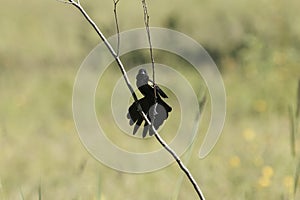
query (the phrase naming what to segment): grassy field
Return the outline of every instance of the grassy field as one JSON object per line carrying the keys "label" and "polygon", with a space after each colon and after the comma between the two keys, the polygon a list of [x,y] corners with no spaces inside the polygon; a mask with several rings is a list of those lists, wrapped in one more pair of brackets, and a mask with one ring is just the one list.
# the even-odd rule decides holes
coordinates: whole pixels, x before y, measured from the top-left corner
{"label": "grassy field", "polygon": [[[27,2],[3,0],[0,9],[0,175],[0,200],[13,199],[38,199],[40,194],[42,199],[161,199],[171,199],[174,193],[179,192],[178,199],[198,199],[190,184],[184,177],[182,186],[178,192],[176,185],[181,176],[181,172],[176,164],[155,172],[137,175],[118,172],[101,164],[90,155],[81,143],[74,124],[72,113],[72,93],[75,77],[81,63],[90,51],[100,42],[96,35],[77,10],[66,4],[62,4],[54,0],[42,1],[27,0]],[[205,110],[199,133],[201,137],[196,142],[188,166],[201,188],[207,199],[280,199],[292,200],[297,158],[291,156],[289,106],[296,108],[297,86],[300,75],[300,1],[292,0],[239,1],[230,0],[225,2],[220,0],[204,1],[195,0],[185,1],[162,1],[154,0],[148,2],[151,26],[160,26],[177,30],[189,35],[203,45],[215,60],[221,72],[225,84],[227,97],[227,118],[222,135],[214,149],[207,158],[200,160],[197,155],[209,118],[209,106]],[[112,1],[82,1],[81,3],[107,36],[113,35],[115,31]],[[140,1],[119,1],[119,16],[121,31],[143,26],[143,13]],[[118,69],[111,68],[106,74],[104,85],[119,78]],[[110,101],[103,101],[96,105],[97,109],[104,111],[110,109]],[[300,145],[300,131],[296,137],[296,149],[299,157]],[[127,57],[125,62],[130,65],[141,62]],[[112,92],[108,89],[97,95],[107,97]],[[153,147],[159,147],[155,139],[149,139],[146,143],[152,143]],[[99,114],[107,124],[114,122]],[[300,198],[300,185],[294,199]],[[143,140],[140,139],[138,147],[143,147]],[[117,135],[113,135],[113,140],[118,141]],[[173,63],[171,59],[165,62]]]}

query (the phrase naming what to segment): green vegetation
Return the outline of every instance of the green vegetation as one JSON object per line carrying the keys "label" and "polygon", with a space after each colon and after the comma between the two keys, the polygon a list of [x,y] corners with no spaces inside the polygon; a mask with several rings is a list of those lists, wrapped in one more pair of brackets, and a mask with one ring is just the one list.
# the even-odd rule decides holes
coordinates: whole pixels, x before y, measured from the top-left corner
{"label": "green vegetation", "polygon": [[[46,1],[27,0],[26,2],[3,0],[0,9],[0,168],[0,200],[17,199],[170,199],[175,191],[177,182],[181,174],[176,164],[154,173],[138,175],[126,174],[115,171],[99,163],[85,150],[78,137],[72,117],[72,88],[76,73],[83,59],[99,42],[98,37],[76,9],[66,4],[61,4],[54,0]],[[207,199],[300,199],[299,184],[294,180],[298,175],[297,161],[291,156],[290,116],[289,105],[295,105],[297,94],[297,86],[300,75],[300,1],[296,0],[283,1],[279,0],[252,1],[234,0],[223,1],[219,0],[161,1],[156,0],[149,2],[150,25],[171,28],[182,32],[192,37],[204,46],[216,61],[224,79],[227,95],[227,118],[223,133],[213,152],[205,159],[199,160],[197,156],[209,118],[209,101],[204,112],[199,137],[189,163],[189,168],[198,182]],[[94,1],[80,0],[82,4],[107,36],[114,35],[113,2],[109,0],[103,1]],[[141,2],[136,1],[121,1],[118,8],[121,31],[143,26],[143,14]],[[190,183],[184,178],[179,194],[179,199],[197,199]],[[105,98],[96,105],[98,110],[105,111],[110,109],[110,102],[106,98],[111,92],[109,88],[96,96]],[[119,69],[111,67],[107,72],[104,85],[120,78]],[[143,62],[143,54],[130,58],[124,63],[132,65]],[[141,140],[135,151],[143,147],[144,143],[152,143],[151,149],[160,147],[156,141],[151,139],[145,141]],[[293,136],[295,152],[299,152],[300,142],[298,133]],[[112,132],[111,139],[122,145],[127,144]],[[166,56],[159,59],[168,63],[174,62]],[[294,197],[294,184],[299,190]],[[113,123],[108,116],[105,123]],[[299,116],[293,124],[299,125]]]}

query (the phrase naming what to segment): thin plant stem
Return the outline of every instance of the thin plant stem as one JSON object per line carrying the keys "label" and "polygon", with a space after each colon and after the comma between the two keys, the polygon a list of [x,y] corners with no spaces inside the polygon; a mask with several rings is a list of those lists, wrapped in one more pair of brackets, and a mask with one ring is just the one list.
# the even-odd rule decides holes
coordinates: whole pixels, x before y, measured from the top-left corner
{"label": "thin plant stem", "polygon": [[146,0],[142,0],[142,4],[144,13],[144,22],[147,34],[148,41],[149,45],[149,49],[151,62],[152,68],[152,78],[154,89],[154,103],[155,101],[152,117],[151,121],[153,127],[151,128],[154,129],[155,115],[156,117],[157,111],[157,93],[156,89],[155,74],[155,65],[153,53],[153,49],[151,40],[151,36],[149,26],[149,21],[150,17],[148,13],[148,9],[147,7]]}
{"label": "thin plant stem", "polygon": [[[201,119],[200,118],[203,112],[205,106],[206,100],[206,96],[204,95],[198,102],[199,107],[199,111],[196,116],[194,122],[193,132],[197,131],[199,124]],[[195,147],[197,141],[199,137],[199,134],[197,134],[196,137],[193,142],[188,149],[186,153],[186,155],[184,161],[185,165],[187,166],[190,161],[191,157],[192,157],[192,153]],[[183,175],[181,175],[178,180],[177,183],[175,191],[172,198],[173,200],[177,200],[179,195],[179,191],[183,181]]]}
{"label": "thin plant stem", "polygon": [[[154,132],[154,134],[156,138],[159,142],[172,156],[175,159],[179,166],[186,175],[192,184],[200,199],[200,200],[204,200],[205,199],[203,194],[200,188],[195,180],[192,175],[187,168],[183,163],[179,157],[174,150],[170,148],[166,142],[161,138],[156,129],[152,126],[151,127]],[[143,117],[148,124],[151,124],[147,117],[143,112]]]}
{"label": "thin plant stem", "polygon": [[116,28],[117,34],[117,44],[116,55],[119,56],[120,42],[120,35],[119,26],[117,12],[117,5],[119,2],[119,0],[113,0],[114,4],[114,15]]}
{"label": "thin plant stem", "polygon": [[[144,13],[144,22],[146,29],[147,35],[149,46],[150,55],[152,67],[152,72],[153,78],[152,76],[154,86],[155,86],[156,82],[155,81],[155,63],[153,53],[153,49],[151,39],[151,37],[149,25],[149,21],[150,17],[148,13],[148,9],[147,7],[146,0],[142,0],[142,2]],[[154,87],[154,91],[155,101],[156,101],[157,96],[156,91],[156,87]]]}

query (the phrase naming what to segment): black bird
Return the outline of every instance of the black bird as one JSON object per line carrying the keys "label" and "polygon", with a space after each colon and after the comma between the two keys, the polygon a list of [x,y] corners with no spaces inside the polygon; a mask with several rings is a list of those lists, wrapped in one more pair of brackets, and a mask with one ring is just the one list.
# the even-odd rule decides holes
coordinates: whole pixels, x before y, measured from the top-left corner
{"label": "black bird", "polygon": [[165,102],[164,102],[162,98],[169,98],[157,85],[153,85],[153,81],[149,80],[149,77],[145,69],[140,69],[136,77],[136,84],[140,92],[145,96],[137,101],[139,102],[133,102],[133,104],[129,107],[127,117],[130,121],[129,124],[131,125],[135,124],[133,131],[134,135],[143,122],[144,121],[143,137],[145,137],[148,131],[151,137],[154,133],[147,122],[143,119],[142,115],[138,112],[138,105],[140,105],[142,110],[146,115],[149,121],[151,122],[153,118],[153,112],[155,103],[155,99],[154,88],[156,88],[156,103],[157,103],[155,116],[153,124],[156,131],[163,123],[168,117],[169,113],[173,109]]}

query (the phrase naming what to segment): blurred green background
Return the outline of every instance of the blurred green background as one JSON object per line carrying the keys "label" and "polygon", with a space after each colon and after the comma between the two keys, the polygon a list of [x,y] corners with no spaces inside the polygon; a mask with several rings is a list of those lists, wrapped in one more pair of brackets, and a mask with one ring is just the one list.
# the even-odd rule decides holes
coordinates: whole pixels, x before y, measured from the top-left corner
{"label": "blurred green background", "polygon": [[[175,187],[182,173],[175,164],[157,172],[138,175],[117,172],[99,163],[85,150],[78,137],[72,117],[72,89],[77,70],[85,57],[99,42],[99,38],[77,10],[70,5],[60,3],[54,0],[40,1],[2,0],[0,10],[0,199],[38,199],[39,194],[44,199],[170,199],[174,193],[179,192],[178,199],[196,199],[196,195],[185,176],[180,191]],[[188,166],[202,189],[207,199],[292,199],[293,187],[296,159],[292,157],[290,147],[290,124],[288,110],[289,105],[296,106],[296,90],[300,72],[300,1],[266,0],[261,1],[231,0],[226,1],[216,0],[163,1],[153,0],[148,2],[151,26],[160,26],[183,32],[198,41],[210,54],[218,65],[225,84],[227,96],[227,117],[222,135],[215,148],[208,157],[202,160],[198,159],[198,152],[209,116],[208,106],[203,117],[203,124],[200,128],[201,138],[197,140]],[[112,1],[82,1],[82,5],[107,36],[115,34]],[[120,1],[118,9],[121,31],[144,26],[141,1]],[[107,76],[116,79],[121,75],[116,67],[107,72]],[[110,107],[110,101],[101,101],[96,107],[101,110]],[[142,62],[144,57],[134,57],[126,60],[128,64]],[[156,140],[150,139],[148,143],[158,146]],[[106,96],[112,91],[102,91],[101,95]],[[296,144],[300,145],[297,135]],[[299,190],[295,199],[300,197]]]}

